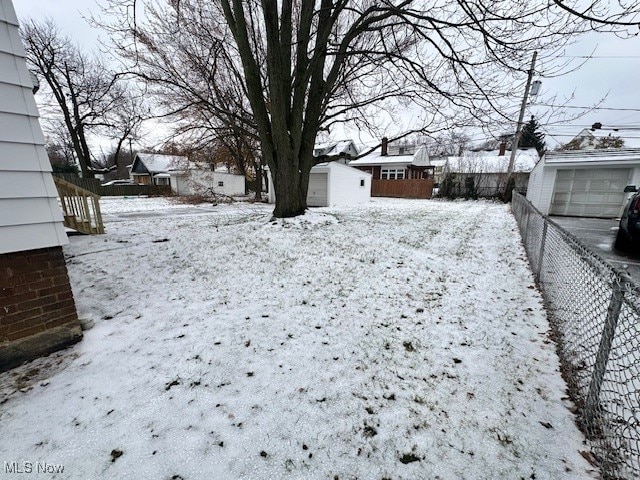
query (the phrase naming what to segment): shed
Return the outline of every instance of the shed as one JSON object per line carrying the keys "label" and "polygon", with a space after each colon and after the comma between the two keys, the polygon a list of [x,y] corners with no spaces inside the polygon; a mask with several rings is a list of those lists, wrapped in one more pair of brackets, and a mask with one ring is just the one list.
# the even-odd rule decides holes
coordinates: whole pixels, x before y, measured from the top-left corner
{"label": "shed", "polygon": [[186,169],[174,169],[170,170],[171,184],[172,190],[179,195],[209,195],[214,194],[229,196],[235,196],[244,195],[246,191],[246,180],[244,176],[231,173],[227,170],[217,170],[212,171],[208,166],[197,164],[193,162],[189,162]]}
{"label": "shed", "polygon": [[25,62],[25,53],[19,34],[18,21],[11,0],[0,0],[0,300],[2,319],[0,326],[0,372],[21,362],[63,347],[79,340],[82,336],[61,246],[68,242],[63,224],[63,216],[57,199],[58,195],[51,173],[51,167],[44,146],[45,139],[38,121],[38,112],[32,92],[34,86]]}
{"label": "shed", "polygon": [[[371,174],[362,171],[336,162],[326,162],[316,165],[311,169],[307,197],[307,205],[311,207],[351,205],[370,202],[371,196]],[[276,198],[270,174],[269,175],[269,203],[275,203]]]}
{"label": "shed", "polygon": [[625,194],[623,190],[626,185],[640,186],[640,148],[633,149],[616,149],[548,152],[531,172],[527,193],[527,197],[542,214],[549,215],[607,218],[619,217],[630,194]]}

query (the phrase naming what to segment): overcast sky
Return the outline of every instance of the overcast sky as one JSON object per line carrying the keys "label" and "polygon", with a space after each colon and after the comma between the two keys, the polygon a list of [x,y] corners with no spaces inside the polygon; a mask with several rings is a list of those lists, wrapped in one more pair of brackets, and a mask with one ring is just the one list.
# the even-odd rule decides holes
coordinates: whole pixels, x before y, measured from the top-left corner
{"label": "overcast sky", "polygon": [[[581,107],[593,105],[606,96],[599,109],[569,123],[545,125],[548,143],[551,147],[559,142],[567,142],[584,127],[600,122],[605,126],[615,125],[640,128],[640,92],[638,88],[638,80],[640,76],[640,37],[622,40],[610,34],[593,34],[581,39],[565,53],[569,56],[589,56],[595,48],[594,57],[576,72],[554,79],[544,79],[538,103],[548,103],[553,94],[557,96],[557,103],[572,96],[568,106]],[[100,0],[12,0],[19,18],[43,19],[49,17],[67,34],[76,40],[78,44],[89,50],[96,47],[100,33],[90,27],[84,19],[91,12],[97,12]],[[618,134],[627,139],[627,146],[640,146],[640,130],[621,130]],[[527,113],[527,118],[533,113],[542,119],[550,107],[536,105],[535,100]],[[581,112],[576,108],[569,108],[569,112]]]}

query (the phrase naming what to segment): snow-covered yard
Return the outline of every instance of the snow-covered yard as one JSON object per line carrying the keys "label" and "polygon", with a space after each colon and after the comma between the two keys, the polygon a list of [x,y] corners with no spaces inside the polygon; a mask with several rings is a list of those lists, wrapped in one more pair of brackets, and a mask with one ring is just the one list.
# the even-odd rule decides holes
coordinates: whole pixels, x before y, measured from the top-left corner
{"label": "snow-covered yard", "polygon": [[574,424],[540,296],[533,284],[514,220],[505,205],[477,202],[378,200],[366,206],[315,210],[296,220],[270,221],[271,206],[242,204],[208,207],[175,206],[162,199],[102,199],[107,235],[72,238],[65,252],[78,310],[96,321],[79,345],[0,375],[0,461],[44,463],[64,466],[64,473],[40,478],[103,479],[530,479],[598,478],[583,456],[583,438]]}

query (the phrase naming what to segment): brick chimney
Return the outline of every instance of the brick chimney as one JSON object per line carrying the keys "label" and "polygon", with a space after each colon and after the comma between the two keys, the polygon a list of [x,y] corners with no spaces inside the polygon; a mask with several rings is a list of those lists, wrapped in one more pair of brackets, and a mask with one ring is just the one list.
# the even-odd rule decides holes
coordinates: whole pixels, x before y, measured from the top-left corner
{"label": "brick chimney", "polygon": [[387,156],[388,154],[388,139],[387,137],[383,137],[381,143],[381,155],[383,156]]}
{"label": "brick chimney", "polygon": [[500,144],[499,147],[499,151],[498,156],[504,156],[506,152],[506,143],[503,139]]}

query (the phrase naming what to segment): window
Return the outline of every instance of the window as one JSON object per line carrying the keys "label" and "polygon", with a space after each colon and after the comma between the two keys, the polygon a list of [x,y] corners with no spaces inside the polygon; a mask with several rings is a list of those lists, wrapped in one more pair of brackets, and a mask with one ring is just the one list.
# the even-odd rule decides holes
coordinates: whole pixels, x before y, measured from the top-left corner
{"label": "window", "polygon": [[381,171],[381,179],[387,179],[391,180],[400,179],[404,179],[405,177],[405,170],[403,169],[395,169],[383,168]]}
{"label": "window", "polygon": [[360,187],[364,187],[365,185],[365,179],[361,178],[360,181]]}
{"label": "window", "polygon": [[224,186],[224,182],[222,181],[218,181],[218,187],[222,187]]}

